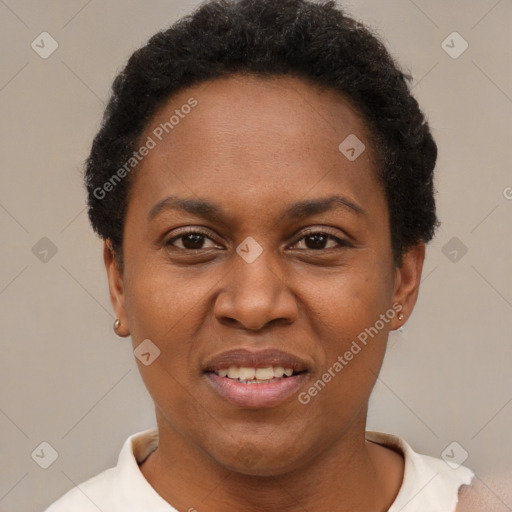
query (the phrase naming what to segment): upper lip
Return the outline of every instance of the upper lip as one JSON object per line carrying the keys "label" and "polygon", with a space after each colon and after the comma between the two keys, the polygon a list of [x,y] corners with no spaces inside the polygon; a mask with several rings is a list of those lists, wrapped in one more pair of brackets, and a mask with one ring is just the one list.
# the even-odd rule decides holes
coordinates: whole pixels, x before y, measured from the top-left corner
{"label": "upper lip", "polygon": [[304,360],[294,355],[281,350],[272,348],[256,351],[241,348],[223,352],[209,359],[203,367],[203,372],[210,372],[228,368],[231,366],[252,368],[277,367],[290,368],[297,372],[306,371],[308,366]]}

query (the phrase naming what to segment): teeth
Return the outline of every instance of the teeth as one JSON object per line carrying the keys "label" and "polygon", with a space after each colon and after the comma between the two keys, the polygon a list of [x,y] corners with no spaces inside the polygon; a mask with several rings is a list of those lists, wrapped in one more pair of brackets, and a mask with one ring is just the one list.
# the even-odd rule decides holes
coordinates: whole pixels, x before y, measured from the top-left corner
{"label": "teeth", "polygon": [[238,379],[239,377],[239,368],[233,366],[229,368],[227,375],[230,379]]}
{"label": "teeth", "polygon": [[284,368],[282,367],[274,367],[273,369],[274,377],[279,378],[281,378],[284,374]]}
{"label": "teeth", "polygon": [[226,377],[230,379],[237,380],[248,384],[257,383],[265,383],[279,379],[286,375],[288,377],[292,376],[294,370],[290,368],[284,368],[279,366],[273,367],[255,368],[231,366],[229,369],[221,369],[214,372],[221,377]]}
{"label": "teeth", "polygon": [[256,374],[256,370],[253,368],[247,368],[241,367],[239,370],[239,379],[242,380],[250,380],[254,379]]}
{"label": "teeth", "polygon": [[269,367],[265,368],[258,368],[255,373],[255,376],[257,380],[269,380],[273,378],[274,376],[274,372],[272,367]]}

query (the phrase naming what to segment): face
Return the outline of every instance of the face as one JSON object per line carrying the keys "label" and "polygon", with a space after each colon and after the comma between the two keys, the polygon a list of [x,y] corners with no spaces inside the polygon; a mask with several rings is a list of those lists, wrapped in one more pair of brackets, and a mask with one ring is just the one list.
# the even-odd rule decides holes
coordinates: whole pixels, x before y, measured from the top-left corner
{"label": "face", "polygon": [[[124,232],[124,269],[121,275],[109,250],[104,248],[113,306],[135,348],[145,340],[150,353],[158,347],[160,354],[148,366],[137,360],[143,380],[154,401],[161,435],[180,440],[193,453],[205,454],[217,465],[246,474],[278,474],[304,466],[333,446],[364,431],[368,401],[382,363],[389,331],[398,328],[397,309],[407,318],[414,306],[424,253],[421,243],[406,254],[401,268],[394,267],[386,199],[376,175],[372,149],[364,122],[343,96],[292,77],[262,78],[239,75],[203,83],[174,95],[151,120],[142,139],[152,147],[134,172]],[[355,137],[366,147],[349,145],[344,154],[338,147],[348,137]]]}

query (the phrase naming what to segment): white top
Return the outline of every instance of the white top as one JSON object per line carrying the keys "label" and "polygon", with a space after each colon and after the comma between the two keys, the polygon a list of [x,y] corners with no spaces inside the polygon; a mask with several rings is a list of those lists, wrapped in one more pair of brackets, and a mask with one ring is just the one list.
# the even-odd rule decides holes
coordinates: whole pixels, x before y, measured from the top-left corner
{"label": "white top", "polygon": [[[130,435],[122,447],[116,467],[108,469],[73,488],[48,508],[45,512],[118,512],[178,512],[157,493],[145,478],[138,467],[158,445],[158,430],[154,428]],[[391,448],[402,453],[405,461],[403,481],[398,494],[388,512],[454,512],[458,501],[458,488],[464,484],[469,485],[474,475],[471,470],[463,466],[453,469],[444,460],[416,453],[401,437],[379,432],[366,431],[365,439]]]}

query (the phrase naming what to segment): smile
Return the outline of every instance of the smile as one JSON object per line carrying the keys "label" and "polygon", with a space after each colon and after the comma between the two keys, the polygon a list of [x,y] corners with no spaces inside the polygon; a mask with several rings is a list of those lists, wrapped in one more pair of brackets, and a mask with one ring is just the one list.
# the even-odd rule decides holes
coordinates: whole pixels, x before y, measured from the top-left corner
{"label": "smile", "polygon": [[237,407],[249,409],[274,407],[282,403],[289,397],[299,391],[308,373],[307,364],[300,359],[287,353],[273,349],[256,352],[241,349],[223,353],[211,360],[203,369],[205,378],[217,396]]}
{"label": "smile", "polygon": [[255,368],[230,366],[228,369],[220,369],[215,372],[217,375],[246,384],[259,384],[272,382],[276,381],[284,376],[291,377],[294,372],[292,368],[284,368],[279,366],[273,367],[273,366],[262,368]]}

